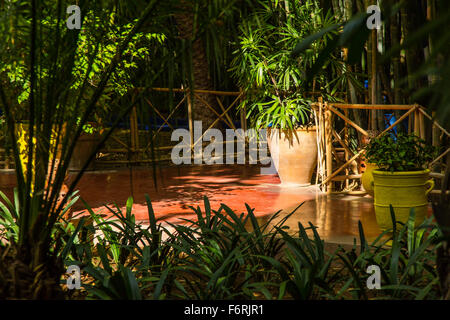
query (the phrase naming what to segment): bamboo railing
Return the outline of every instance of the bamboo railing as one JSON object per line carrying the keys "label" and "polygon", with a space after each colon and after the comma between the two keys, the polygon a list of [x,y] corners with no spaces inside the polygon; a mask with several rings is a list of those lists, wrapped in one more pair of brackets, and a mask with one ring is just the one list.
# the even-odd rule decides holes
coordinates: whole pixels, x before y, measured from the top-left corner
{"label": "bamboo railing", "polygon": [[[361,127],[349,118],[348,113],[348,109],[373,110],[401,110],[406,112],[379,134],[378,137],[385,134],[405,120],[407,118],[412,127],[408,126],[409,131],[424,139],[426,138],[425,119],[431,120],[433,128],[439,129],[444,135],[450,136],[448,132],[427,113],[424,108],[419,105],[390,105],[368,104],[354,104],[332,103],[323,102],[319,100],[319,102],[312,104],[318,126],[318,140],[319,154],[317,168],[317,180],[321,180],[320,185],[323,191],[329,194],[334,193],[365,194],[365,191],[338,191],[334,190],[334,182],[345,182],[347,189],[351,180],[361,179],[361,175],[359,172],[355,174],[349,174],[349,166],[353,164],[359,158],[363,155],[365,148],[363,147],[356,152],[350,150],[348,138],[348,129],[351,127],[364,136],[369,136],[368,131]],[[340,133],[336,132],[333,121],[334,117],[341,118],[344,122],[344,137],[341,137]],[[335,143],[341,145],[344,152],[344,163],[338,158]],[[450,152],[450,148],[448,148],[431,162],[430,167],[442,159]],[[338,164],[336,169],[333,165],[333,162]]]}
{"label": "bamboo railing", "polygon": [[[176,112],[185,108],[190,136],[190,147],[193,152],[195,146],[202,142],[204,132],[198,140],[194,142],[194,117],[192,103],[192,99],[190,99],[191,92],[189,88],[152,88],[147,90],[156,92],[179,93],[183,95],[168,115],[164,115],[158,107],[154,105],[149,95],[145,96],[143,99],[145,103],[163,122],[152,134],[151,138],[145,142],[145,147],[140,147],[142,142],[139,137],[138,116],[135,106],[130,113],[130,118],[129,141],[124,141],[113,135],[112,139],[121,146],[121,148],[107,149],[100,150],[103,154],[118,153],[126,153],[131,155],[127,160],[103,160],[101,164],[120,164],[137,163],[156,162],[170,160],[166,157],[154,159],[149,159],[145,156],[140,157],[139,155],[145,155],[150,149],[153,142],[166,124],[172,131],[176,129],[171,125],[169,120],[174,116]],[[215,115],[215,119],[207,129],[213,128],[219,121],[224,122],[226,126],[236,129],[229,111],[236,109],[244,95],[243,91],[238,92],[196,89],[192,94],[201,104]],[[204,99],[200,94],[207,94],[215,96],[220,112]],[[247,130],[247,122],[245,113],[245,109],[240,109],[240,121],[243,129]],[[170,150],[174,145],[164,145],[152,148],[156,151]],[[230,105],[226,105],[221,101],[220,97],[228,97],[235,97]],[[136,93],[144,89],[137,88]],[[223,141],[224,145],[228,141]],[[190,153],[194,156],[194,152]]]}

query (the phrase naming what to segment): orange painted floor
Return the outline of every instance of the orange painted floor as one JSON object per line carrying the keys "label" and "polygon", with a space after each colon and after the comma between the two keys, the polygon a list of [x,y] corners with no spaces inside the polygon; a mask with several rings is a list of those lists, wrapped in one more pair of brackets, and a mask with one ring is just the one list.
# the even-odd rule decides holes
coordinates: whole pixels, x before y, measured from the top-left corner
{"label": "orange painted floor", "polygon": [[[253,209],[261,223],[266,222],[275,211],[282,210],[279,219],[296,208],[299,204],[304,203],[289,219],[286,223],[292,231],[298,230],[298,221],[307,226],[309,221],[317,227],[321,237],[329,242],[349,244],[353,242],[353,238],[358,238],[358,220],[362,222],[367,239],[374,239],[380,232],[375,220],[372,198],[356,196],[327,196],[319,192],[317,187],[282,187],[277,175],[260,175],[260,168],[256,166],[235,165],[229,166],[184,166],[160,168],[154,173],[151,168],[140,168],[87,172],[80,181],[78,188],[83,199],[96,211],[107,213],[104,204],[112,205],[115,201],[119,207],[124,207],[129,196],[133,194],[134,200],[133,212],[138,220],[147,220],[147,209],[144,195],[149,193],[157,218],[174,223],[180,222],[179,218],[193,219],[195,216],[189,206],[203,206],[203,197],[208,196],[212,209],[218,209],[223,202],[238,213],[245,212],[245,202]],[[0,189],[10,196],[15,183],[15,178],[13,172],[0,172]],[[75,208],[76,213],[84,210],[80,201]],[[155,174],[157,184],[153,183]]]}

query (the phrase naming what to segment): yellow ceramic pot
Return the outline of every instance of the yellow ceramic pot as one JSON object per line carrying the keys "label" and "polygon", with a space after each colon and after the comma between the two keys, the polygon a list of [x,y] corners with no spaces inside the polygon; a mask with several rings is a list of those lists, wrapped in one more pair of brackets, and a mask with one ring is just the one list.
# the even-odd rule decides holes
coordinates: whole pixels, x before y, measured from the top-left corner
{"label": "yellow ceramic pot", "polygon": [[373,170],[378,169],[378,167],[376,164],[368,163],[364,163],[365,167],[365,171],[362,174],[361,178],[362,184],[365,190],[369,195],[373,197],[374,196],[373,177],[373,173],[372,175]]}
{"label": "yellow ceramic pot", "polygon": [[[29,139],[29,123],[16,123],[15,128],[15,133],[19,150],[19,154],[22,170],[25,176],[27,174],[27,170],[29,151],[28,145]],[[53,130],[50,141],[50,145],[51,145],[49,157],[50,162],[52,161],[54,154],[52,152],[56,143],[57,129],[56,127],[51,130]],[[31,166],[32,172],[32,180],[31,185],[33,191],[34,179],[35,165],[34,160]],[[61,146],[57,150],[56,160],[58,161],[61,157]],[[35,136],[32,141],[36,149],[37,146],[37,141]],[[61,135],[64,135],[65,131],[65,124],[62,129]],[[62,140],[62,138],[59,139]]]}
{"label": "yellow ceramic pot", "polygon": [[389,205],[393,205],[396,221],[406,223],[409,217],[411,208],[415,208],[415,226],[421,224],[426,217],[428,206],[427,194],[434,188],[434,181],[429,178],[429,170],[400,172],[392,172],[377,170],[372,171],[374,182],[374,203],[377,222],[382,231],[393,228]]}

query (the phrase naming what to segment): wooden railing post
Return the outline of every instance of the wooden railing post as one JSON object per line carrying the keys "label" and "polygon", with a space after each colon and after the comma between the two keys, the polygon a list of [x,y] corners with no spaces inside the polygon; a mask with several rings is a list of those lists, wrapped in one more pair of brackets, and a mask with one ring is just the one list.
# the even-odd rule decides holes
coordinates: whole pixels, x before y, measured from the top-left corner
{"label": "wooden railing post", "polygon": [[416,109],[414,113],[414,134],[419,137],[421,136],[420,127],[420,114],[419,110]]}
{"label": "wooden railing post", "polygon": [[[348,126],[347,122],[345,122],[344,133],[344,145],[348,146],[349,144],[349,140],[348,142],[349,136]],[[346,147],[345,149],[344,147],[344,158],[346,163],[349,159],[349,154]],[[344,111],[344,115],[348,118],[349,118],[349,114],[348,109],[345,109]],[[346,189],[348,190],[349,186],[349,179],[346,179],[345,182]],[[346,177],[347,176],[349,175],[349,171],[348,168],[346,168],[345,173]]]}
{"label": "wooden railing post", "polygon": [[426,139],[426,135],[425,122],[423,114],[420,111],[419,114],[419,118],[420,134],[420,138],[424,140]]}
{"label": "wooden railing post", "polygon": [[[327,179],[331,176],[333,172],[332,169],[332,129],[333,131],[332,124],[332,113],[330,109],[329,110],[328,105],[325,101],[325,142],[326,148],[325,146],[326,152],[326,173]],[[331,178],[326,184],[326,191],[329,195],[332,191],[332,187],[333,181],[332,183]]]}

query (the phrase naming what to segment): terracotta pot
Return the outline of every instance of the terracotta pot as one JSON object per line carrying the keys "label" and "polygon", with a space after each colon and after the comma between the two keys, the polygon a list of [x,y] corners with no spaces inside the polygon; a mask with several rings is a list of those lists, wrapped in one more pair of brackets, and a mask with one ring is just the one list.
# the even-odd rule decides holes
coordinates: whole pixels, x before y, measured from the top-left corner
{"label": "terracotta pot", "polygon": [[[99,142],[100,136],[96,133],[92,134],[88,134],[82,133],[76,143],[69,165],[69,170],[73,171],[77,171],[81,170],[84,165],[88,160],[90,156],[95,150]],[[91,161],[86,170],[94,170],[94,161]]]}
{"label": "terracotta pot", "polygon": [[311,184],[312,177],[317,161],[317,152],[318,154],[315,126],[305,129],[288,130],[270,129],[267,132],[267,137],[269,148],[274,165],[283,184],[294,184],[307,185]]}

